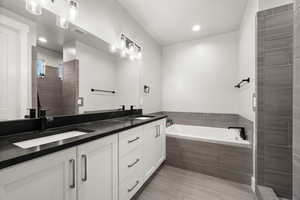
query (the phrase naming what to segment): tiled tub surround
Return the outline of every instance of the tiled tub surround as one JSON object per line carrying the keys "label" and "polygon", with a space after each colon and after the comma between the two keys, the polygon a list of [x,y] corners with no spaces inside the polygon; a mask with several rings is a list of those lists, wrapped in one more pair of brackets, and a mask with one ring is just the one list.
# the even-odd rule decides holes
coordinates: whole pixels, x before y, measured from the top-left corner
{"label": "tiled tub surround", "polygon": [[189,170],[230,180],[242,183],[250,184],[251,180],[252,172],[252,149],[245,147],[238,147],[229,145],[225,145],[207,142],[197,141],[172,137],[167,136],[167,158],[166,163],[172,166],[178,167],[184,169]]}
{"label": "tiled tub surround", "polygon": [[293,196],[294,200],[300,200],[300,0],[296,0],[295,2],[294,19],[294,44],[295,42],[294,49],[294,75],[293,96]]}
{"label": "tiled tub surround", "polygon": [[292,107],[293,85],[293,4],[283,6],[263,11],[257,13],[257,98],[258,102],[257,109],[257,139],[258,143],[257,152],[258,159],[257,164],[257,177],[259,185],[267,186],[273,188],[277,195],[283,197],[292,198]]}
{"label": "tiled tub surround", "polygon": [[[243,183],[250,184],[253,171],[252,170],[252,150],[251,145],[246,145],[243,147],[229,145],[217,144],[208,142],[196,141],[171,137],[167,137],[167,158],[166,163],[173,166],[202,173],[238,182]],[[210,127],[227,128],[230,126],[238,126],[245,127],[248,137],[251,144],[253,132],[253,122],[236,114],[199,113],[183,112],[166,112],[164,111],[160,113],[163,114],[168,115],[168,119],[171,119],[175,124],[179,124],[197,126],[205,126]]]}

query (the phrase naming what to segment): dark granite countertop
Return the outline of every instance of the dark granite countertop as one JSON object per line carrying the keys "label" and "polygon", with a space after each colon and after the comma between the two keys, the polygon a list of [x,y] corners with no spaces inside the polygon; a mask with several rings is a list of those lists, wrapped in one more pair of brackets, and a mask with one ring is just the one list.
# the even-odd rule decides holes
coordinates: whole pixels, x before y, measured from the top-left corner
{"label": "dark granite countertop", "polygon": [[[40,131],[36,131],[20,133],[8,136],[0,137],[0,169],[1,169],[26,161],[45,155],[82,144],[91,141],[107,136],[121,132],[126,130],[132,128],[168,117],[165,115],[156,115],[152,118],[147,120],[141,120],[133,119],[137,116],[130,116],[110,119],[106,120],[94,121],[57,128],[47,130],[42,132]],[[50,143],[36,147],[25,149],[19,147],[14,145],[13,143],[30,139],[38,138],[73,130],[86,131],[90,133],[72,138]]]}

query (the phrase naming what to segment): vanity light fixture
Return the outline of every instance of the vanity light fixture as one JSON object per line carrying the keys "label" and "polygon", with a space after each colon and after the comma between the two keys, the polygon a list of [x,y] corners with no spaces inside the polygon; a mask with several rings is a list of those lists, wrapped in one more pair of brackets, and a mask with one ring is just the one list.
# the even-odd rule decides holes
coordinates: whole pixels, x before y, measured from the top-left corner
{"label": "vanity light fixture", "polygon": [[121,57],[126,57],[126,55],[129,55],[130,60],[135,61],[133,60],[142,59],[142,48],[133,41],[123,34],[121,34],[121,42],[120,46],[121,50]]}
{"label": "vanity light fixture", "polygon": [[42,6],[40,1],[38,0],[26,0],[26,10],[32,14],[37,15],[41,15],[42,13]]}
{"label": "vanity light fixture", "polygon": [[[66,13],[62,14],[59,16],[57,16],[56,23],[57,26],[64,29],[68,29],[69,27],[69,22],[74,22],[78,14],[78,8],[79,6],[77,1],[75,0],[65,0],[66,4],[66,5],[68,9],[66,9]],[[50,4],[50,2],[54,4],[56,2],[53,0],[26,0],[26,10],[31,13],[35,15],[41,15],[43,7],[46,7],[49,2]]]}

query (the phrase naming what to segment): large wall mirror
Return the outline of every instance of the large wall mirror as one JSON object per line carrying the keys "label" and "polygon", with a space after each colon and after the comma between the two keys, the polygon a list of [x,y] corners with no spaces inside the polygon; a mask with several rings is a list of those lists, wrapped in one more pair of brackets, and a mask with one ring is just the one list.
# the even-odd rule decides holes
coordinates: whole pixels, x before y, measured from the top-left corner
{"label": "large wall mirror", "polygon": [[21,119],[28,114],[28,109],[33,108],[46,109],[49,116],[72,115],[105,111],[119,109],[122,104],[139,106],[139,89],[140,77],[139,66],[134,70],[127,71],[120,63],[126,62],[120,56],[110,52],[110,45],[101,39],[91,34],[87,31],[71,23],[67,27],[63,28],[64,24],[57,24],[57,16],[44,8],[42,15],[33,15],[25,9],[25,0],[0,0],[0,121],[9,120]]}

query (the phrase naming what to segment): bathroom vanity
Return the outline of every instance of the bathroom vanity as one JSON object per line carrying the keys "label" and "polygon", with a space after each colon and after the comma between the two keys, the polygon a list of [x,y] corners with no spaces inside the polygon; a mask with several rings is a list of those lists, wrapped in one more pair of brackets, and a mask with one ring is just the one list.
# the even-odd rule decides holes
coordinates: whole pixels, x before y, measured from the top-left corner
{"label": "bathroom vanity", "polygon": [[16,146],[16,140],[22,140],[26,142],[31,137],[33,133],[24,133],[5,137],[1,139],[0,152],[0,200],[38,199],[49,200],[73,200],[77,199],[82,200],[102,199],[109,200],[128,200],[132,197],[160,166],[166,158],[166,145],[165,128],[166,120],[164,115],[159,115],[141,119],[134,116],[128,116],[73,125],[40,133],[40,137],[55,135],[55,132],[68,131],[72,130],[82,132],[86,131],[88,133],[74,137],[28,148]]}

